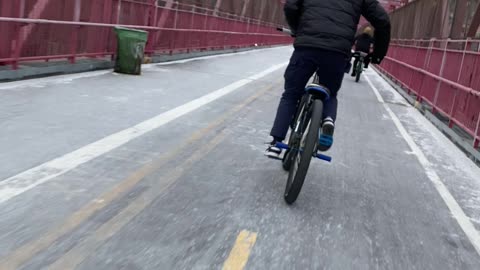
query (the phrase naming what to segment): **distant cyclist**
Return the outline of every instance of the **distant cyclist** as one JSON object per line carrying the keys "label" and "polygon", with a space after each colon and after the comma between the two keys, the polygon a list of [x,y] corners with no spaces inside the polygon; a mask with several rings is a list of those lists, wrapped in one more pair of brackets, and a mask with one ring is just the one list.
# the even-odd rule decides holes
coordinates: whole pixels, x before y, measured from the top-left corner
{"label": "distant cyclist", "polygon": [[[291,29],[296,36],[294,45],[295,49],[285,73],[285,89],[280,102],[273,127],[270,133],[273,139],[265,154],[269,157],[278,158],[282,151],[276,146],[276,142],[280,142],[284,140],[294,116],[308,80],[317,72],[320,83],[331,91],[331,98],[324,105],[324,112],[318,151],[327,151],[333,143],[334,125],[337,113],[337,93],[341,86],[344,75],[346,59],[351,57],[351,51],[361,14],[365,17],[375,29],[375,47],[372,57],[372,63],[379,64],[387,53],[390,39],[390,21],[388,15],[377,0],[287,0],[284,9],[287,21]],[[320,142],[330,142],[325,145]]]}
{"label": "distant cyclist", "polygon": [[[372,28],[367,26],[363,31],[363,33],[359,35],[355,38],[355,52],[359,52],[363,52],[367,54],[370,54],[372,45],[374,45],[375,40],[373,37],[373,30]],[[355,60],[353,66],[353,71],[351,75],[354,77],[356,76],[356,68],[359,62],[359,55],[356,53],[354,54]],[[365,69],[367,69],[369,65],[370,61],[370,57],[366,57],[364,61],[364,65]]]}

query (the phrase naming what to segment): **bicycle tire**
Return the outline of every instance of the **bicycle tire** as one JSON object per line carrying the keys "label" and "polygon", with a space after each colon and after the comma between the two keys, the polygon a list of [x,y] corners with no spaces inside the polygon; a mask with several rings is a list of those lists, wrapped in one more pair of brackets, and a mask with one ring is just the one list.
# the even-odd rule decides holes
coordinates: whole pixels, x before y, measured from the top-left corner
{"label": "bicycle tire", "polygon": [[[310,165],[310,163],[314,153],[316,153],[316,148],[318,141],[318,137],[320,125],[322,118],[323,108],[323,104],[321,100],[314,100],[310,109],[311,114],[311,118],[306,117],[306,125],[309,120],[308,128],[303,134],[304,140],[302,151],[295,151],[293,160],[298,163],[298,156],[300,156],[297,170],[290,170],[284,197],[287,204],[293,204],[297,199],[301,190]],[[293,165],[297,163],[292,163]]]}
{"label": "bicycle tire", "polygon": [[363,71],[363,67],[362,69],[363,64],[364,64],[362,60],[360,60],[357,67],[356,76],[355,82],[359,83],[358,82],[360,81],[361,74]]}
{"label": "bicycle tire", "polygon": [[358,82],[360,81],[361,71],[357,71],[355,82],[359,83]]}
{"label": "bicycle tire", "polygon": [[[304,112],[304,107],[307,102],[309,102],[309,96],[305,95],[304,95],[301,100],[299,104],[298,108],[292,123],[290,136],[289,139],[288,144],[290,148],[295,148],[297,143],[297,135],[295,131],[296,127],[298,124],[298,120],[300,117]],[[282,160],[282,166],[285,171],[289,171],[293,160],[291,154],[292,151],[288,150],[287,150],[284,155],[283,159]]]}

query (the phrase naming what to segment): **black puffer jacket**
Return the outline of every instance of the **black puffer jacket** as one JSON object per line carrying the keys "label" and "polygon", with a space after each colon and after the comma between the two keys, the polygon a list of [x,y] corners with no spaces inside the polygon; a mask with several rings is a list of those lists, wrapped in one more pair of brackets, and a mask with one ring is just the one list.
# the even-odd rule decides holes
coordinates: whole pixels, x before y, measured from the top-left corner
{"label": "black puffer jacket", "polygon": [[307,47],[320,48],[340,52],[349,56],[351,51],[360,18],[362,14],[372,25],[375,29],[375,47],[373,55],[374,62],[380,61],[386,54],[388,49],[390,38],[390,21],[388,15],[377,0],[287,0],[284,10],[288,22],[294,33],[296,34],[295,47]]}

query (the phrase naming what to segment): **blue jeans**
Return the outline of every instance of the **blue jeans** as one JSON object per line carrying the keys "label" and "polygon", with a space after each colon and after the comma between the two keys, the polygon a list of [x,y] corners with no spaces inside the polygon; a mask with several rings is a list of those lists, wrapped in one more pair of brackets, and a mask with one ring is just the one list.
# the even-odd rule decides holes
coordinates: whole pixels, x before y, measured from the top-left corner
{"label": "blue jeans", "polygon": [[285,80],[285,90],[282,96],[277,112],[275,121],[271,132],[271,136],[278,140],[284,140],[297,109],[298,104],[305,92],[305,86],[316,71],[319,78],[320,84],[328,88],[331,93],[331,98],[324,103],[324,118],[331,117],[336,121],[337,111],[337,94],[340,89],[348,60],[344,54],[337,52],[312,48],[296,48],[290,60],[284,76]]}

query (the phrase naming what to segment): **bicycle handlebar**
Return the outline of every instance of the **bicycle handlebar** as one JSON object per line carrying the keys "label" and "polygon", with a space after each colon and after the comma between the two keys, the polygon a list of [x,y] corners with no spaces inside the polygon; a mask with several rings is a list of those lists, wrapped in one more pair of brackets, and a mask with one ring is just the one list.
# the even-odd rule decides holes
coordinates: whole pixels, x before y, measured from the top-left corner
{"label": "bicycle handlebar", "polygon": [[292,31],[292,30],[286,28],[280,27],[278,27],[277,30],[278,31],[285,33],[293,37],[295,36],[293,32]]}

